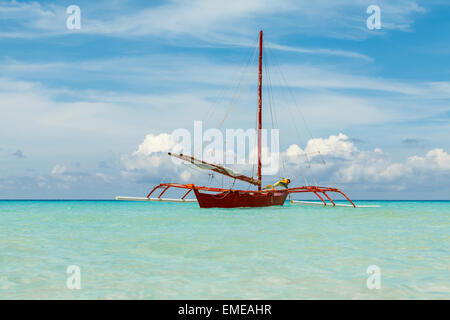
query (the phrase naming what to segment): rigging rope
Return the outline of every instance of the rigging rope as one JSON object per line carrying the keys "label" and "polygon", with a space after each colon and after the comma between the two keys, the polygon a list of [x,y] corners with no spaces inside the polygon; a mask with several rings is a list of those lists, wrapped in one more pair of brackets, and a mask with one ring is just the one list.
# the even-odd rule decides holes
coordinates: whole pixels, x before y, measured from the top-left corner
{"label": "rigging rope", "polygon": [[208,122],[214,115],[217,108],[222,101],[225,97],[226,91],[237,91],[239,88],[243,78],[243,75],[235,84],[233,80],[238,77],[235,77],[247,68],[252,57],[252,48],[250,48],[242,63],[238,66],[232,74],[228,82],[232,82],[228,87],[224,86],[206,113],[206,122]]}
{"label": "rigging rope", "polygon": [[254,53],[250,66],[248,69],[247,77],[246,77],[242,86],[237,96],[234,101],[230,107],[227,111],[224,117],[218,126],[218,129],[220,129],[224,122],[227,118],[236,105],[239,99],[243,92],[248,79],[250,74],[251,68],[250,68],[253,64],[256,56],[257,51],[257,47],[256,46]]}
{"label": "rigging rope", "polygon": [[[268,55],[266,55],[266,58],[264,62],[265,66],[265,70],[267,78],[267,82],[268,84],[266,85],[269,104],[269,106],[271,118],[272,129],[276,128],[280,129],[276,115],[276,111],[275,108],[276,106],[272,88],[272,83],[271,81],[269,65],[268,60]],[[280,179],[285,176],[286,170],[285,161],[282,155],[282,152],[279,152],[279,163],[280,161],[282,167],[279,171],[279,177]],[[282,146],[278,145],[278,150],[280,150]],[[264,47],[265,52],[269,50],[267,50],[266,51]],[[280,141],[275,141],[278,142]]]}
{"label": "rigging rope", "polygon": [[[304,124],[304,128],[312,141],[313,137],[307,123],[301,110],[290,87],[287,82],[285,77],[278,63],[278,61],[272,51],[267,50],[268,52],[267,56],[271,56],[271,59],[276,60],[277,63],[275,63],[278,72],[284,85],[291,96],[295,106],[294,111],[297,111]],[[301,141],[301,135],[296,125],[293,117],[289,117],[292,123],[296,133]],[[311,163],[307,153],[305,152],[304,156],[308,165],[307,168],[311,168]],[[316,145],[317,154],[319,154],[321,162],[326,165],[325,160]],[[288,108],[291,115],[295,115],[289,103]],[[305,182],[307,182],[306,177],[305,178]],[[292,180],[298,177],[296,176]]]}

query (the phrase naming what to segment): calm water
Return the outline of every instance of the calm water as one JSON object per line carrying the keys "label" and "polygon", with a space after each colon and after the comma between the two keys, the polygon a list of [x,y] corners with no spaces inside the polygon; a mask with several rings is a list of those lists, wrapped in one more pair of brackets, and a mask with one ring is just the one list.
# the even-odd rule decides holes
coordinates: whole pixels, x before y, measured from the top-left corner
{"label": "calm water", "polygon": [[[450,298],[450,202],[402,201],[359,201],[358,204],[380,204],[382,208],[326,208],[288,205],[277,208],[245,209],[199,209],[196,204],[153,203],[108,201],[0,201],[0,298],[5,299],[107,299],[111,298],[180,299],[190,298],[199,299],[243,298],[247,299],[369,299]],[[81,267],[81,290],[68,290],[66,269],[70,264]],[[381,270],[381,290],[369,290],[366,285],[367,275],[366,270],[369,265],[377,265]]]}

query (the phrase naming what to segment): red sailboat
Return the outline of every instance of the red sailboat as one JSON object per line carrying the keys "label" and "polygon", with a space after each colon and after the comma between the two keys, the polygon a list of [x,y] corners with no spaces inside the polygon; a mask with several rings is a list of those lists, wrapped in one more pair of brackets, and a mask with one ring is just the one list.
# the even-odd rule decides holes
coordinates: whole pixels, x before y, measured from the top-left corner
{"label": "red sailboat", "polygon": [[[343,206],[342,204],[336,204],[329,196],[326,192],[334,192],[343,195],[351,204],[346,206],[356,207],[354,204],[343,192],[336,188],[313,186],[308,186],[280,189],[271,188],[267,190],[262,190],[261,154],[262,150],[261,143],[262,119],[262,66],[263,32],[260,30],[259,39],[259,57],[258,80],[258,112],[257,116],[258,124],[257,137],[258,141],[257,145],[258,161],[257,178],[250,177],[223,166],[206,162],[188,155],[172,153],[169,152],[169,155],[187,162],[199,168],[212,171],[237,180],[243,181],[257,187],[257,190],[236,190],[229,188],[219,188],[200,186],[194,184],[162,183],[154,187],[149,194],[144,198],[128,197],[116,197],[117,200],[169,201],[170,202],[187,202],[198,201],[200,208],[227,208],[281,206],[285,203],[287,196],[294,193],[313,193],[321,200],[321,204],[325,206],[334,206],[338,205]],[[185,189],[186,191],[180,199],[169,199],[161,197],[171,188],[180,189]],[[193,190],[196,200],[186,198]],[[158,190],[162,190],[157,197],[150,197]],[[324,197],[329,200],[328,204],[324,199]],[[306,201],[302,204],[309,204]],[[318,204],[311,202],[310,204]]]}

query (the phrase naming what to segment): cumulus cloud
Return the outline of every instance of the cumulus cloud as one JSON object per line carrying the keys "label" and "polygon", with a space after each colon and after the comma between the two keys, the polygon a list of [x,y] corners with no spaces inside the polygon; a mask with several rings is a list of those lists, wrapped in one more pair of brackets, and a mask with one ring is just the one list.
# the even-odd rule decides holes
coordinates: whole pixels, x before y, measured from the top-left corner
{"label": "cumulus cloud", "polygon": [[[429,151],[424,155],[414,155],[401,162],[393,161],[389,154],[378,148],[371,150],[360,150],[347,135],[341,133],[325,138],[314,138],[309,140],[303,148],[294,143],[281,153],[284,164],[280,167],[282,171],[280,175],[291,177],[297,186],[304,184],[304,177],[311,183],[316,180],[322,184],[333,185],[337,183],[342,186],[348,185],[357,186],[366,190],[382,188],[389,190],[405,190],[409,188],[421,188],[436,182],[433,178],[438,176],[447,179],[441,182],[447,184],[450,180],[450,154],[442,149],[434,149]],[[193,170],[176,164],[169,160],[164,151],[168,150],[173,143],[169,139],[170,135],[165,134],[147,136],[136,152],[122,157],[122,162],[124,166],[123,175],[137,180],[159,182],[165,177],[171,181],[192,182],[197,183],[196,179],[202,178]]]}
{"label": "cumulus cloud", "polygon": [[142,143],[138,146],[137,150],[130,155],[124,155],[120,158],[125,170],[122,171],[122,176],[137,182],[160,182],[164,179],[168,179],[168,181],[176,181],[187,182],[195,173],[190,172],[188,168],[179,161],[172,161],[167,152],[172,150],[177,147],[177,143],[172,138],[172,134],[162,133],[158,135],[148,134]]}
{"label": "cumulus cloud", "polygon": [[429,170],[431,169],[438,172],[449,173],[450,171],[450,154],[439,148],[428,151],[424,157],[419,156],[415,156],[409,157],[407,164],[409,167],[420,170]]}
{"label": "cumulus cloud", "polygon": [[175,142],[173,140],[171,134],[163,133],[158,135],[148,134],[145,138],[143,142],[139,145],[137,151],[133,154],[138,155],[151,155],[152,153],[163,152],[167,152],[171,150],[175,146]]}
{"label": "cumulus cloud", "polygon": [[[373,151],[367,150],[359,150],[347,135],[341,133],[337,135],[332,135],[327,138],[310,139],[304,151],[298,145],[291,145],[284,154],[289,158],[289,171],[293,174],[300,172],[309,173],[322,181],[329,182],[337,182],[345,184],[360,184],[366,188],[376,188],[380,186],[384,186],[389,189],[401,190],[411,187],[416,187],[423,183],[430,184],[435,176],[445,176],[450,179],[450,155],[442,149],[434,149],[427,152],[425,156],[413,155],[404,162],[394,162],[388,154],[376,147]],[[310,170],[304,170],[309,158]],[[319,158],[325,160],[325,164],[320,164]]]}
{"label": "cumulus cloud", "polygon": [[122,155],[122,162],[128,172],[143,170],[150,172],[163,167],[168,163],[167,153],[177,144],[173,140],[171,134],[163,133],[158,135],[148,134],[142,143],[138,146],[137,150],[130,155]]}
{"label": "cumulus cloud", "polygon": [[307,143],[305,150],[306,154],[310,153],[314,156],[314,152],[319,152],[323,155],[332,155],[335,157],[342,157],[348,159],[352,157],[358,150],[352,141],[344,134],[340,133],[336,136],[333,135],[328,138],[318,138],[310,139]]}

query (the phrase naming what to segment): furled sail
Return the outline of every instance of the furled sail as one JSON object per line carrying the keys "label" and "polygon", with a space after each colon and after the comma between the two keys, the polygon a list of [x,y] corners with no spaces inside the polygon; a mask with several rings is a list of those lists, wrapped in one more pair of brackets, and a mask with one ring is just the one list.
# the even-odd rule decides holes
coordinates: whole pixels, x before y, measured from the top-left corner
{"label": "furled sail", "polygon": [[219,165],[213,164],[200,160],[188,155],[178,154],[173,153],[169,152],[169,155],[180,159],[188,162],[196,166],[201,169],[213,171],[235,179],[247,182],[254,185],[259,186],[261,185],[261,181],[255,179],[251,177],[246,176],[229,168],[224,167]]}

